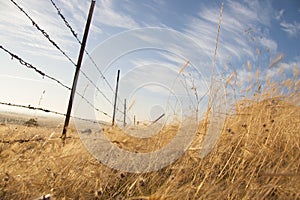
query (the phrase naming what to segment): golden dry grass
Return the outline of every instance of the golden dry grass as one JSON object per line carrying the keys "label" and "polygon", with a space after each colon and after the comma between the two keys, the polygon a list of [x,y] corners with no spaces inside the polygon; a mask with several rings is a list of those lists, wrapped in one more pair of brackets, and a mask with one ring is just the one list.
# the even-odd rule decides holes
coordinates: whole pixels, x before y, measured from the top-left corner
{"label": "golden dry grass", "polygon": [[[171,165],[158,171],[141,174],[124,173],[104,166],[91,156],[86,150],[74,130],[70,129],[70,136],[63,147],[60,137],[60,128],[38,127],[27,127],[15,124],[1,124],[0,129],[0,159],[0,199],[33,199],[46,194],[50,194],[52,199],[300,199],[300,110],[299,106],[277,98],[272,98],[267,100],[257,101],[239,101],[237,105],[237,111],[228,117],[220,139],[213,151],[203,159],[198,158],[198,148],[200,147],[206,124],[200,124],[195,141],[185,155]],[[125,142],[128,147],[140,141],[130,140],[119,131],[114,130],[121,135],[113,138],[116,144],[122,146]],[[107,135],[111,134],[113,130],[107,128]],[[165,135],[174,134],[165,130]],[[170,127],[171,130],[177,127]]]}

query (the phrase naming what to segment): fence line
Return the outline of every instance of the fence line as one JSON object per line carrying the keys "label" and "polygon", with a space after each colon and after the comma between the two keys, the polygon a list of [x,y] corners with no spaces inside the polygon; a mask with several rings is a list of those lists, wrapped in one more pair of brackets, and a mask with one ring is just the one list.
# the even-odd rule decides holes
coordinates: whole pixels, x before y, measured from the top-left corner
{"label": "fence line", "polygon": [[[50,0],[52,4],[55,8],[57,12],[57,13],[64,22],[65,24],[68,28],[72,34],[81,46],[82,42],[79,40],[78,35],[67,20],[66,19],[59,8],[56,5],[53,0]],[[98,66],[93,59],[87,50],[85,50],[86,55],[87,55],[92,62],[95,67],[101,76],[102,80],[103,78],[111,90],[112,92],[113,90],[113,89],[109,82],[108,82],[106,78],[99,68]]]}
{"label": "fence line", "polygon": [[[31,110],[35,110],[42,111],[46,113],[51,113],[57,115],[64,116],[65,118],[66,114],[60,112],[54,111],[44,108],[39,107],[35,107],[30,105],[27,106],[18,104],[2,102],[0,102],[1,105],[4,105],[9,106],[22,108]],[[101,124],[106,125],[106,123],[102,123],[102,122],[89,119],[82,118],[73,116],[70,116],[74,119],[77,119],[83,121],[91,122],[97,124]]]}
{"label": "fence line", "polygon": [[42,29],[41,29],[35,21],[25,12],[23,8],[18,5],[14,0],[9,0],[17,7],[18,7],[21,12],[25,14],[27,18],[31,21],[33,26],[37,28],[48,40],[48,41],[60,51],[74,66],[76,66],[75,62],[56,44],[50,37],[48,33],[47,33]]}
{"label": "fence line", "polygon": [[[49,42],[57,48],[75,67],[77,67],[76,63],[56,44],[50,37],[48,33],[45,32],[45,30],[41,29],[39,25],[26,13],[24,9],[17,4],[14,0],[9,0],[17,7],[18,7],[21,12],[25,14],[28,19],[32,22],[33,26],[34,26],[47,38]],[[113,105],[112,103],[104,94],[96,85],[86,74],[86,73],[81,70],[80,71],[83,75],[100,93],[111,105]]]}
{"label": "fence line", "polygon": [[14,107],[26,108],[32,110],[37,110],[42,111],[47,113],[51,113],[53,114],[65,116],[65,115],[66,114],[62,113],[55,111],[50,111],[52,110],[42,108],[34,107],[30,105],[27,106],[23,105],[22,105],[11,103],[0,102],[1,105],[13,106]]}
{"label": "fence line", "polygon": [[[61,9],[58,8],[56,4],[55,4],[53,0],[50,0],[52,5],[53,5],[57,12],[57,13],[64,22],[67,27],[70,31],[74,37],[78,42],[81,46],[82,43],[78,37],[78,35],[75,30],[74,30],[70,24],[66,19],[66,17],[62,14]],[[109,87],[112,92],[114,93],[114,91],[111,85],[107,80],[106,78],[99,68],[99,67],[86,49],[85,48],[85,53],[91,61],[93,65],[99,73],[101,76],[101,77],[106,83]],[[82,70],[80,70],[83,75],[87,78],[90,83],[92,83],[92,84],[111,105],[113,105],[113,103],[104,95],[102,91],[99,90],[95,85]],[[124,113],[117,108],[118,111],[124,114]],[[122,103],[122,101],[119,96],[118,98]]]}
{"label": "fence line", "polygon": [[[44,78],[45,77],[57,83],[61,86],[71,91],[71,88],[59,80],[54,77],[47,74],[41,70],[29,63],[23,60],[22,58],[8,50],[1,45],[0,44],[0,48],[7,53],[13,58],[17,59],[20,63],[28,68],[33,70]],[[34,27],[46,37],[49,42],[55,47],[76,67],[77,67],[76,63],[72,59],[50,38],[49,34],[38,25],[29,15],[26,11],[13,0],[10,0],[31,22]],[[16,104],[0,102],[0,104],[10,106],[25,108],[34,110],[38,110],[55,114],[65,116],[67,115],[65,114],[54,111],[51,111],[47,109],[34,107],[30,106],[25,106]],[[60,11],[60,10],[56,5],[53,0],[50,0],[52,4],[55,8],[67,27],[68,27],[72,34],[81,45],[81,41],[78,38],[77,34]],[[106,83],[109,87],[112,92],[115,93],[111,85],[108,81],[95,62],[89,53],[85,50],[86,55],[87,55],[101,76],[101,77]],[[88,76],[86,73],[81,70],[80,71],[83,75],[109,103],[113,106],[113,104],[111,101],[96,85]],[[108,117],[113,118],[109,114],[97,108],[83,95],[76,91],[76,94],[80,96],[85,102],[95,110],[107,116]],[[96,123],[100,123],[92,120],[79,118],[77,117],[71,117],[78,119]],[[117,108],[116,110],[121,113],[124,114],[122,111]],[[123,100],[119,99],[121,102]]]}
{"label": "fence line", "polygon": [[71,26],[63,15],[60,10],[56,5],[53,0],[50,0],[52,4],[55,8],[56,9],[58,14],[64,22],[67,27],[68,27],[72,34],[81,45],[81,42],[78,37],[77,34]]}
{"label": "fence line", "polygon": [[81,70],[80,70],[83,75],[96,89],[109,103],[113,105],[111,101],[112,100],[107,99],[109,98],[107,97],[106,96],[95,84],[86,74],[87,73],[85,73]]}
{"label": "fence line", "polygon": [[[13,58],[17,59],[20,63],[20,64],[32,69],[37,73],[54,81],[63,87],[69,90],[71,90],[72,89],[60,81],[53,77],[48,75],[44,72],[27,62],[25,61],[21,58],[15,54],[11,52],[5,48],[1,45],[0,44],[0,49],[1,49],[7,53]],[[100,109],[94,107],[92,103],[83,96],[83,95],[76,91],[76,94],[80,96],[81,98],[85,100],[87,104],[97,111],[100,112],[109,117],[112,118],[112,117],[105,112],[100,110]]]}
{"label": "fence line", "polygon": [[0,49],[1,49],[7,53],[13,58],[17,59],[20,63],[22,65],[26,66],[28,68],[33,69],[36,73],[40,74],[43,78],[46,77],[56,82],[60,85],[69,90],[72,89],[65,84],[53,77],[46,74],[46,73],[35,67],[31,64],[25,61],[21,58],[15,54],[8,50],[4,47],[1,45],[0,44]]}

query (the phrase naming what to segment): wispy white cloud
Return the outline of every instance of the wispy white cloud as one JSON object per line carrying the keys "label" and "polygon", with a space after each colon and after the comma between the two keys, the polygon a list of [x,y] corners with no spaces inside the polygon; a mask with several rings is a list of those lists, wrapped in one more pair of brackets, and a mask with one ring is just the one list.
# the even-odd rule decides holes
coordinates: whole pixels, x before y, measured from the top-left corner
{"label": "wispy white cloud", "polygon": [[271,26],[272,16],[274,12],[274,9],[271,3],[271,1],[250,0],[249,0],[245,0],[246,4],[248,4],[250,10],[251,10],[256,13],[255,21],[267,26]]}
{"label": "wispy white cloud", "polygon": [[[22,49],[22,53],[26,52],[31,55],[35,55],[45,51],[46,57],[55,59],[59,58],[55,52],[58,51],[32,24],[30,20],[12,3],[9,1],[5,1],[0,4],[4,9],[0,8],[0,13],[2,17],[0,24],[0,39],[7,48],[12,49],[16,46],[18,49]],[[42,29],[46,32],[53,41],[71,57],[76,56],[78,47],[79,46],[57,14],[55,9],[48,9],[52,6],[50,2],[46,1],[35,1],[31,0],[26,2],[17,2],[25,11],[37,24]],[[60,58],[64,58],[62,54]]]}
{"label": "wispy white cloud", "polygon": [[98,4],[97,2],[98,9],[97,7],[98,11],[95,14],[95,21],[108,26],[122,28],[128,29],[137,28],[140,26],[133,18],[128,15],[125,14],[114,8],[116,2],[109,0],[101,0]]}
{"label": "wispy white cloud", "polygon": [[160,65],[169,66],[173,69],[178,72],[182,65],[186,64],[187,60],[182,59],[182,58],[172,54],[164,52],[158,52],[158,54],[157,55],[153,55],[153,58],[132,58],[128,61],[132,64],[132,66],[136,67],[150,65]]}
{"label": "wispy white cloud", "polygon": [[270,52],[275,53],[277,50],[277,46],[278,46],[276,42],[273,40],[269,38],[263,37],[259,38],[258,40],[262,46],[267,48]]}
{"label": "wispy white cloud", "polygon": [[170,62],[176,66],[178,66],[178,70],[179,68],[180,67],[188,61],[184,59],[173,54],[160,53],[161,56],[168,62]]}
{"label": "wispy white cloud", "polygon": [[284,21],[280,23],[280,25],[282,28],[282,30],[286,32],[286,34],[287,32],[289,36],[294,37],[298,37],[300,29],[300,23],[297,22],[289,23],[285,21]]}
{"label": "wispy white cloud", "polygon": [[[259,44],[273,52],[277,52],[277,43],[270,37],[266,31],[263,33],[259,33],[262,37],[256,37],[252,43],[249,39],[249,35],[244,31],[250,28],[255,32],[261,32],[260,27],[265,26],[269,27],[272,19],[270,13],[274,12],[271,3],[256,1],[247,1],[243,4],[237,1],[232,1],[230,0],[225,2],[225,6],[223,10],[220,35],[219,38],[218,51],[217,55],[221,63],[225,62],[227,56],[229,56],[236,60],[242,60],[246,57],[254,59],[255,45]],[[212,58],[216,44],[216,38],[219,19],[219,8],[204,6],[198,13],[198,17],[191,17],[187,20],[189,21],[184,31],[196,39],[196,40],[209,56]]]}
{"label": "wispy white cloud", "polygon": [[282,9],[280,10],[275,12],[275,14],[274,18],[277,20],[281,20],[283,15],[285,11],[286,10]]}
{"label": "wispy white cloud", "polygon": [[152,59],[146,58],[148,59],[142,58],[137,58],[133,59],[129,59],[131,60],[129,62],[133,65],[131,66],[137,67],[146,65],[157,64],[162,63],[161,60],[157,59]]}
{"label": "wispy white cloud", "polygon": [[282,74],[289,74],[289,77],[292,77],[293,75],[293,70],[299,68],[300,64],[300,61],[299,61],[295,60],[297,61],[285,62],[280,62],[275,65],[277,66],[266,70],[265,73],[266,77],[272,78],[274,80],[279,80],[285,78]]}

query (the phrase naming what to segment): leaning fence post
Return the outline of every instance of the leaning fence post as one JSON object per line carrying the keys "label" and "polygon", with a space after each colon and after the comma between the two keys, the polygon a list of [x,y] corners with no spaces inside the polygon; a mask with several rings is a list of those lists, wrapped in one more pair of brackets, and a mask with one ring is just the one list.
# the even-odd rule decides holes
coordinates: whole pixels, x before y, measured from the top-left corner
{"label": "leaning fence post", "polygon": [[161,119],[161,118],[165,116],[165,113],[164,113],[162,114],[158,117],[158,118],[153,121],[151,125],[155,124],[155,123]]}
{"label": "leaning fence post", "polygon": [[92,0],[90,7],[88,18],[86,23],[85,30],[83,38],[81,45],[80,51],[76,67],[75,75],[74,76],[73,83],[70,96],[67,112],[64,125],[63,130],[61,137],[61,138],[64,142],[66,138],[67,129],[69,125],[69,122],[72,108],[74,96],[75,95],[78,78],[82,61],[85,48],[89,30],[90,25],[93,13],[95,2],[95,0]]}
{"label": "leaning fence post", "polygon": [[116,108],[117,98],[118,90],[119,80],[120,70],[118,70],[117,75],[117,79],[116,88],[115,95],[114,108],[113,113],[112,126],[114,126],[115,122],[115,118]]}

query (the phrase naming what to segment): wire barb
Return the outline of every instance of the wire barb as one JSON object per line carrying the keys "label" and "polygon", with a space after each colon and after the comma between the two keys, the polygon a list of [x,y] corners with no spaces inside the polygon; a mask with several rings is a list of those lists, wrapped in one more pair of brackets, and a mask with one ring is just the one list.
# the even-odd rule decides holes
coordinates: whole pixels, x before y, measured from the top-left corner
{"label": "wire barb", "polygon": [[75,67],[76,65],[76,64],[62,49],[50,38],[49,34],[44,31],[44,30],[40,28],[36,22],[25,12],[23,8],[18,5],[14,0],[10,0],[15,6],[19,8],[19,10],[25,14],[27,18],[31,21],[33,26],[34,26],[47,38],[49,42],[59,50]]}
{"label": "wire barb", "polygon": [[17,59],[20,63],[22,65],[26,66],[28,68],[32,69],[39,74],[44,78],[45,77],[50,79],[56,82],[60,85],[69,90],[72,89],[57,79],[53,77],[46,74],[46,73],[35,67],[31,64],[25,61],[21,58],[15,54],[8,50],[4,47],[1,45],[0,44],[0,49],[1,49],[10,55],[13,60],[13,58]]}
{"label": "wire barb", "polygon": [[68,27],[72,34],[77,40],[81,45],[81,42],[78,37],[77,34],[71,26],[63,15],[60,10],[56,5],[53,0],[50,0],[52,4],[55,8],[57,11],[57,13],[61,18],[64,22],[67,27]]}

